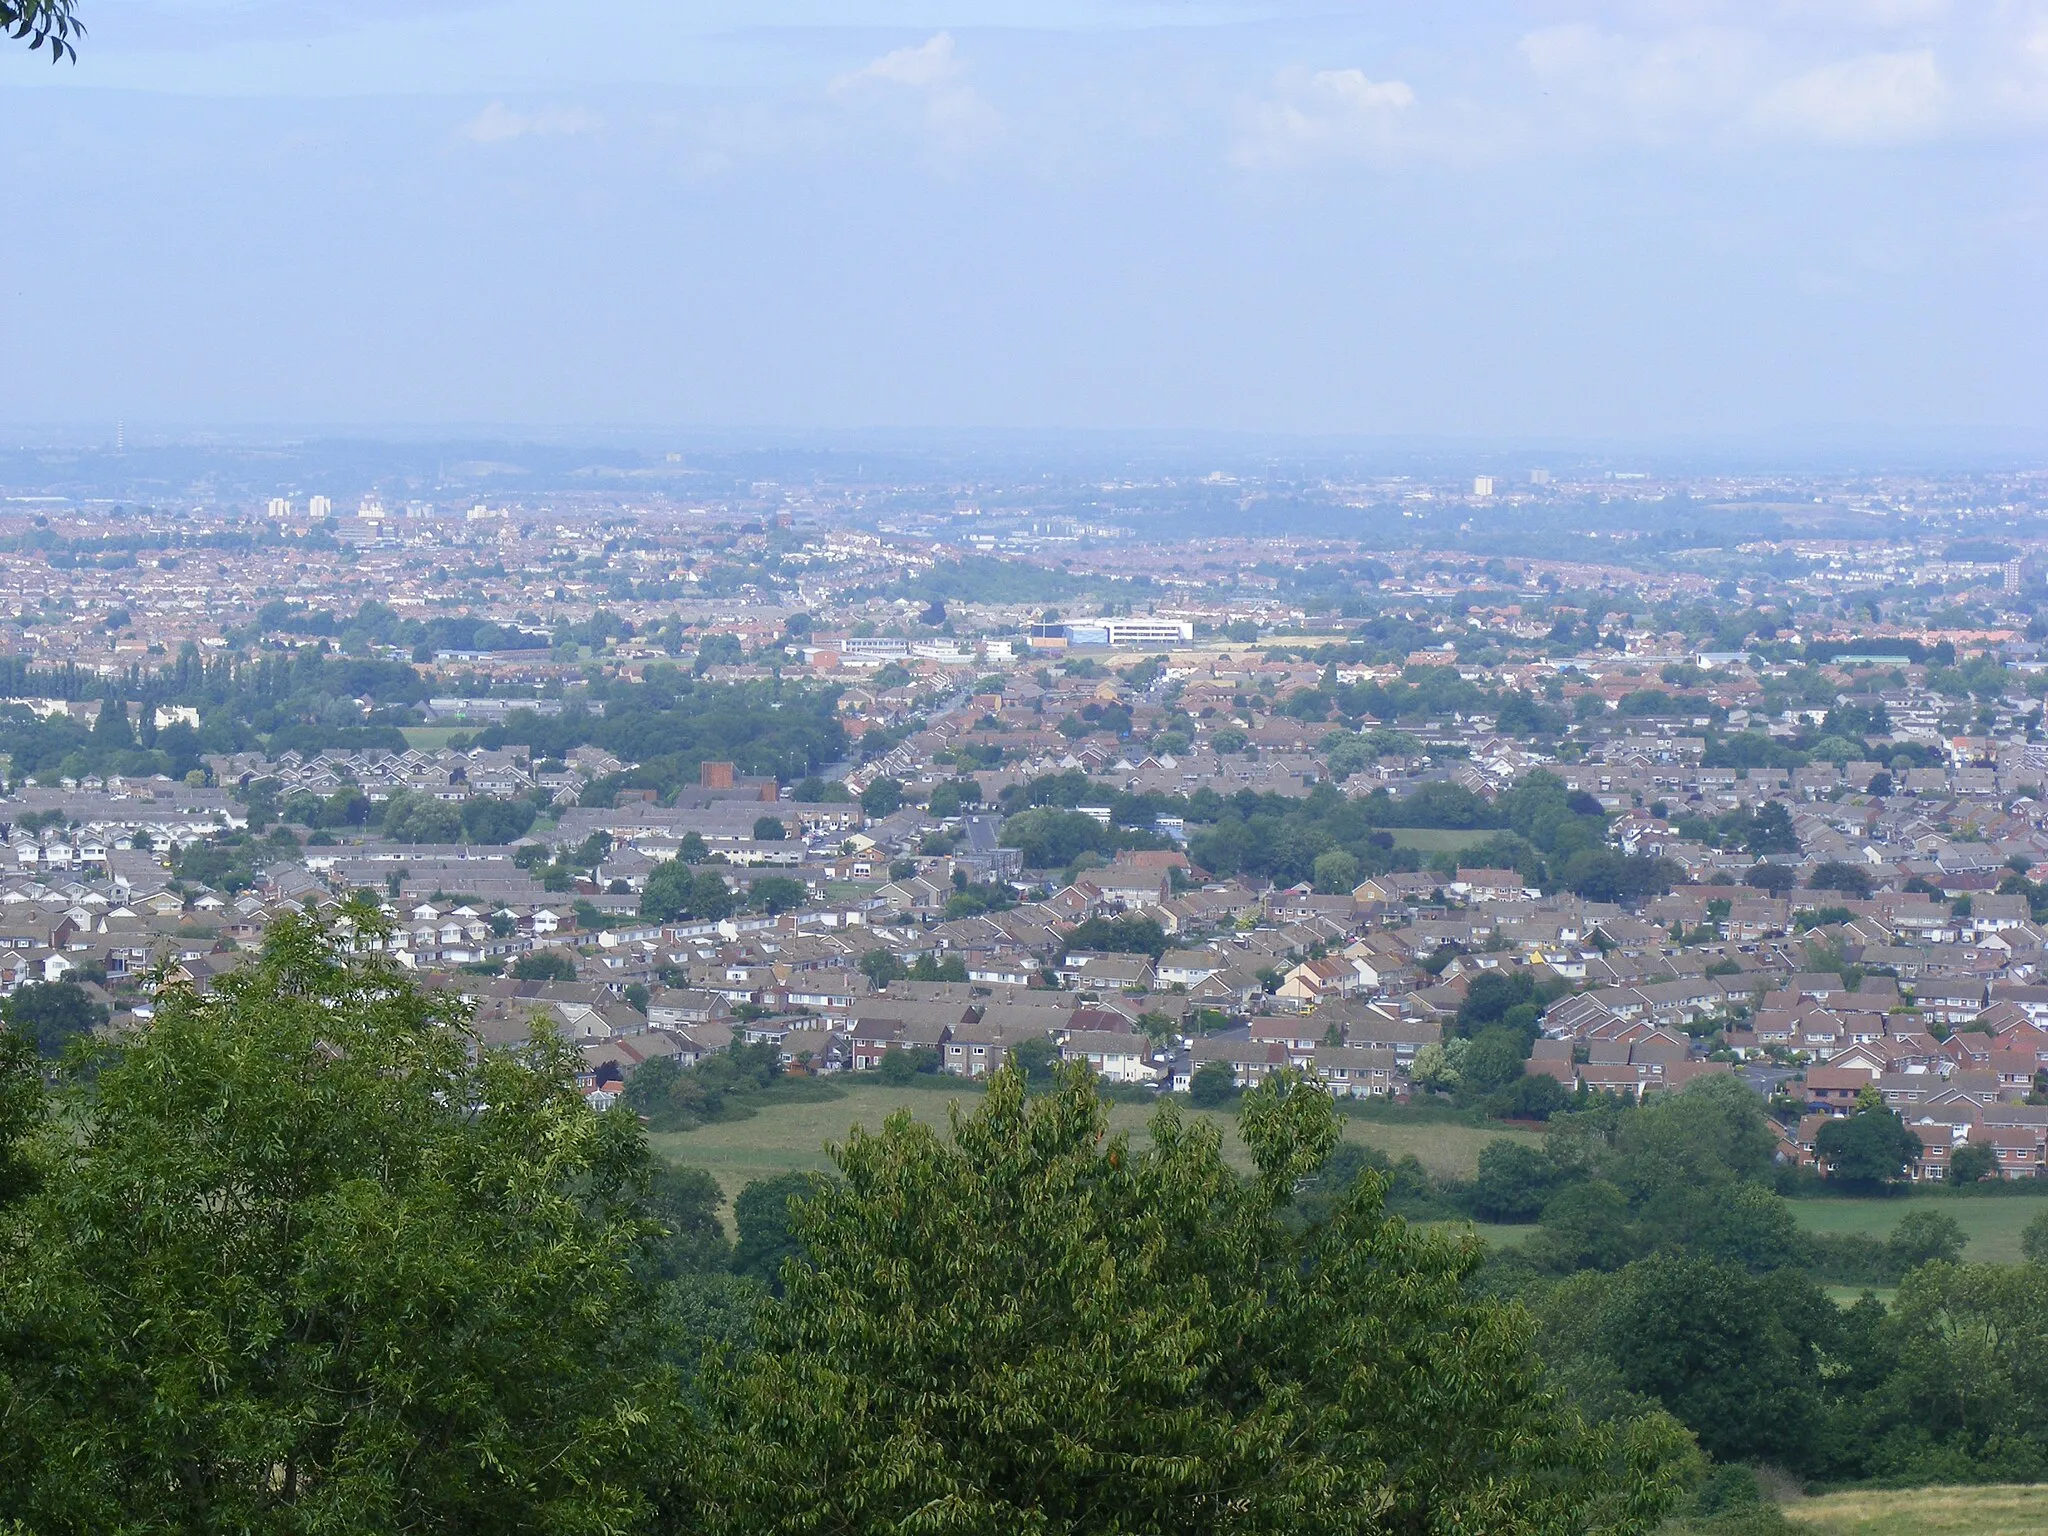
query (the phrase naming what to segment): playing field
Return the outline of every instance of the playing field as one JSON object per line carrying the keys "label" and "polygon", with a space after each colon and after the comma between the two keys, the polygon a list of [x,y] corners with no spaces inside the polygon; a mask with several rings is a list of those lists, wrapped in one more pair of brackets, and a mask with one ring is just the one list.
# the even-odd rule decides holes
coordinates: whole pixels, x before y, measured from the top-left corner
{"label": "playing field", "polygon": [[[672,1162],[702,1167],[713,1173],[730,1200],[750,1181],[797,1169],[825,1169],[831,1164],[825,1147],[844,1141],[855,1124],[875,1131],[889,1114],[901,1108],[927,1124],[945,1126],[949,1104],[959,1103],[970,1114],[980,1092],[961,1084],[956,1092],[940,1086],[893,1089],[872,1079],[846,1082],[839,1099],[772,1105],[752,1117],[649,1138],[658,1152]],[[1395,1158],[1411,1154],[1439,1176],[1470,1177],[1484,1143],[1499,1136],[1539,1146],[1541,1137],[1525,1130],[1478,1128],[1452,1123],[1359,1120],[1344,1118],[1344,1137],[1378,1148]],[[1225,1155],[1238,1167],[1251,1165],[1228,1112],[1185,1111],[1223,1127]],[[1115,1103],[1111,1108],[1112,1128],[1142,1138],[1151,1106]]]}
{"label": "playing field", "polygon": [[473,734],[480,728],[472,725],[455,727],[420,726],[399,728],[409,747],[428,752],[437,751],[447,746],[451,738],[460,734]]}
{"label": "playing field", "polygon": [[1977,1487],[1938,1487],[1925,1489],[1852,1491],[1787,1503],[1781,1508],[1788,1518],[1828,1536],[2048,1536],[2048,1485],[1996,1485]]}
{"label": "playing field", "polygon": [[1933,1210],[1954,1218],[1969,1239],[1964,1258],[1972,1262],[2014,1264],[2021,1262],[2020,1235],[2027,1224],[2040,1212],[2048,1209],[2048,1197],[1977,1197],[1936,1194],[1918,1194],[1893,1199],[1798,1198],[1789,1202],[1796,1220],[1806,1229],[1818,1232],[1863,1234],[1883,1240],[1909,1210]]}
{"label": "playing field", "polygon": [[1495,830],[1406,829],[1389,829],[1395,846],[1410,848],[1422,853],[1457,851],[1482,843],[1498,835]]}

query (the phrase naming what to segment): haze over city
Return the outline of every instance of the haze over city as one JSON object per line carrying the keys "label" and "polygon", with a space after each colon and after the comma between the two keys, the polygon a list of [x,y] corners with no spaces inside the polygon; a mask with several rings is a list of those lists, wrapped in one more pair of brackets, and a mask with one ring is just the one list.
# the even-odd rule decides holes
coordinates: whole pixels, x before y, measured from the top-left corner
{"label": "haze over city", "polygon": [[0,60],[13,204],[0,244],[12,282],[0,362],[8,419],[25,425],[646,427],[1210,429],[1406,437],[2039,445],[2042,410],[2048,28],[2037,5],[1870,0],[1759,3],[1213,4],[619,4],[584,14],[503,0],[352,7],[217,0],[111,0],[93,7],[79,64],[56,68],[19,48]]}

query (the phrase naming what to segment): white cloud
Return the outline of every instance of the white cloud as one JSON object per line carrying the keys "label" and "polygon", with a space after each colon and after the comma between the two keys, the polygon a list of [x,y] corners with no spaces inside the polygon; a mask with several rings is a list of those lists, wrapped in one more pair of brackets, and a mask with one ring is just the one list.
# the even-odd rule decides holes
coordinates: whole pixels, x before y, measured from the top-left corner
{"label": "white cloud", "polygon": [[840,76],[833,83],[834,92],[843,92],[867,82],[884,82],[922,90],[941,86],[958,77],[962,70],[954,40],[950,34],[942,31],[917,47],[895,50],[876,59],[860,69]]}
{"label": "white cloud", "polygon": [[1328,156],[1381,156],[1395,148],[1404,122],[1416,104],[1416,92],[1403,80],[1375,81],[1356,68],[1313,71],[1297,70],[1282,72],[1275,97],[1253,104],[1245,113],[1244,131],[1231,155],[1232,163],[1247,167]]}
{"label": "white cloud", "polygon": [[1930,49],[1868,54],[1815,68],[1777,85],[1756,105],[1755,118],[1760,125],[1839,143],[1886,143],[1923,137],[1942,126],[1949,95],[1947,83]]}
{"label": "white cloud", "polygon": [[962,79],[966,71],[952,35],[942,30],[918,46],[894,50],[853,71],[838,76],[831,82],[832,95],[844,97],[908,95],[921,103],[921,120],[931,147],[945,158],[956,158],[990,138],[999,126],[998,115],[990,104]]}
{"label": "white cloud", "polygon": [[514,111],[500,101],[494,101],[456,129],[458,136],[475,144],[490,145],[528,137],[572,136],[596,132],[603,127],[602,119],[586,109],[573,106],[547,106],[525,114]]}

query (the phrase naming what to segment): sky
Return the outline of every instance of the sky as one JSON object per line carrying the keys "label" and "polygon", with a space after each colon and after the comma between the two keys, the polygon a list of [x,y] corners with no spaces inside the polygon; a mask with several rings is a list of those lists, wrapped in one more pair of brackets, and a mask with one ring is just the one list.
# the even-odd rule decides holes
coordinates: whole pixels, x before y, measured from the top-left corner
{"label": "sky", "polygon": [[185,428],[1096,429],[1540,441],[2048,441],[2048,0],[1321,0],[610,0],[605,6],[489,0],[77,0],[89,30],[75,65],[0,52],[0,145],[9,191],[0,219],[0,424]]}

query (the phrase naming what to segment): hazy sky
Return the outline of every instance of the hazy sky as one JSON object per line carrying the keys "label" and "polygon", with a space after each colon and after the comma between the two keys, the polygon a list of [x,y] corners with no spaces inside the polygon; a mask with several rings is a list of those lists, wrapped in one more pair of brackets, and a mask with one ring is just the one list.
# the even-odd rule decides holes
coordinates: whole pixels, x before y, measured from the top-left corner
{"label": "hazy sky", "polygon": [[1590,438],[1983,432],[2048,441],[2048,0],[1505,0],[1492,4],[1252,0],[607,0],[79,0],[91,30],[75,68],[13,50],[0,59],[5,168],[0,421],[24,422],[1093,427]]}

